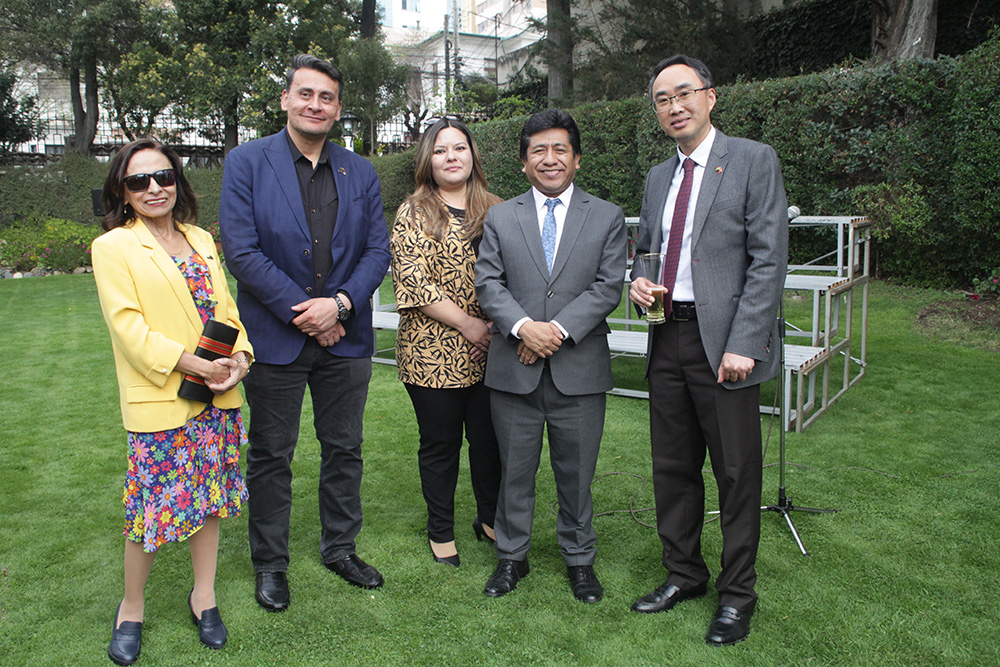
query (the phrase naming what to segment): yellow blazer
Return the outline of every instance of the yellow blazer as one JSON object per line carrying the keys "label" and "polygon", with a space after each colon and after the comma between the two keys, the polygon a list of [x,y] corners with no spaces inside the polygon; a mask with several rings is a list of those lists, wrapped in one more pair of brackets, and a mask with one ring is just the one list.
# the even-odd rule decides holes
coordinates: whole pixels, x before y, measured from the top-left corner
{"label": "yellow blazer", "polygon": [[[92,243],[92,261],[101,308],[111,336],[120,394],[121,410],[125,429],[136,432],[154,432],[180,427],[203,410],[204,404],[176,397],[183,373],[174,369],[184,350],[194,353],[204,328],[185,280],[170,256],[158,243],[144,223],[134,220],[99,237]],[[234,349],[252,355],[252,349],[240,319],[235,301],[231,296],[213,239],[209,233],[195,226],[177,224],[191,246],[208,263],[216,305],[214,318],[240,330]],[[239,407],[243,401],[237,386],[215,398],[214,405],[223,409]]]}

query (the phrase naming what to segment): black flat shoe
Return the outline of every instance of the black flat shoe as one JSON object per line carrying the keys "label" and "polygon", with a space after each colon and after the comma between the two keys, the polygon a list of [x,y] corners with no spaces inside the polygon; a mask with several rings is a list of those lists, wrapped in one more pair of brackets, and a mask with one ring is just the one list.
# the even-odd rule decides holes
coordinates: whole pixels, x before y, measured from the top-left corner
{"label": "black flat shoe", "polygon": [[438,556],[434,553],[433,546],[429,544],[433,559],[437,563],[441,563],[458,568],[460,565],[460,558],[457,553],[451,556],[441,557]]}
{"label": "black flat shoe", "polygon": [[717,646],[726,646],[735,644],[746,639],[750,631],[750,618],[753,612],[744,612],[730,606],[719,606],[705,637],[706,644]]}
{"label": "black flat shoe", "polygon": [[488,581],[484,591],[485,595],[491,597],[500,597],[515,589],[519,580],[529,573],[530,569],[527,559],[519,561],[508,559],[500,559],[496,569]]}
{"label": "black flat shoe", "polygon": [[595,603],[600,601],[603,596],[603,588],[595,573],[592,565],[586,565],[582,566],[568,566],[568,574],[574,595],[579,600],[586,603]]}
{"label": "black flat shoe", "polygon": [[483,523],[477,516],[472,525],[478,542],[485,538],[488,541],[495,544],[495,539],[490,537],[483,527]]}
{"label": "black flat shoe", "polygon": [[189,597],[189,606],[194,624],[198,627],[200,640],[203,645],[213,649],[221,649],[226,643],[228,634],[217,606],[203,611],[200,620],[197,616],[192,607],[191,603],[193,594],[193,589]]}
{"label": "black flat shoe", "polygon": [[666,582],[648,594],[638,599],[630,608],[634,611],[644,613],[657,613],[669,610],[682,601],[702,597],[706,592],[707,588],[704,584],[693,589],[683,590],[672,584]]}
{"label": "black flat shoe", "polygon": [[256,577],[256,584],[255,599],[261,607],[270,612],[279,612],[284,610],[289,606],[290,596],[286,572],[257,572]]}
{"label": "black flat shoe", "polygon": [[323,563],[326,567],[354,586],[367,589],[374,589],[383,585],[384,579],[378,570],[363,561],[355,552],[349,555],[334,561]]}
{"label": "black flat shoe", "polygon": [[119,625],[118,620],[118,615],[121,605],[119,604],[113,623],[112,637],[108,649],[108,656],[116,664],[125,666],[134,664],[139,657],[141,646],[142,622],[124,621]]}

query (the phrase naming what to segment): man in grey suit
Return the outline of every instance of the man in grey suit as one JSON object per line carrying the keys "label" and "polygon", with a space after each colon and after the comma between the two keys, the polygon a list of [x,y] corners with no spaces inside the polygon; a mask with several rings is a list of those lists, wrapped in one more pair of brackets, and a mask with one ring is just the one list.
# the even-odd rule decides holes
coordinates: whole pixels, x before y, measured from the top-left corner
{"label": "man in grey suit", "polygon": [[704,595],[710,574],[701,553],[700,538],[704,515],[704,482],[701,472],[707,448],[718,488],[723,544],[720,573],[716,580],[720,603],[704,640],[711,645],[730,645],[746,638],[757,599],[755,561],[759,541],[762,474],[759,384],[778,373],[780,344],[777,317],[787,262],[787,206],[778,159],[772,147],[748,140],[728,137],[713,127],[710,114],[717,100],[710,73],[703,62],[680,55],[663,60],[656,68],[648,91],[661,128],[677,142],[678,154],[653,168],[647,176],[636,253],[662,252],[667,256],[662,276],[644,276],[638,262],[633,270],[630,298],[641,309],[652,305],[652,286],[659,283],[669,290],[664,298],[667,322],[650,327],[647,361],[653,477],[659,535],[663,545],[662,563],[669,573],[664,583],[632,604],[632,610],[648,613],[665,611],[684,600]]}
{"label": "man in grey suit", "polygon": [[620,301],[625,265],[626,240],[623,210],[572,185],[581,155],[579,130],[571,117],[563,111],[550,110],[533,115],[522,128],[520,148],[523,170],[533,187],[527,193],[491,208],[486,218],[476,273],[477,298],[493,322],[494,333],[487,360],[486,383],[491,389],[492,414],[501,454],[502,476],[495,527],[499,563],[483,593],[496,598],[512,591],[529,570],[527,561],[535,502],[535,477],[540,461],[543,431],[546,427],[558,498],[557,537],[576,599],[599,602],[604,592],[593,568],[596,550],[591,489],[604,423],[606,392],[613,387],[606,319]]}

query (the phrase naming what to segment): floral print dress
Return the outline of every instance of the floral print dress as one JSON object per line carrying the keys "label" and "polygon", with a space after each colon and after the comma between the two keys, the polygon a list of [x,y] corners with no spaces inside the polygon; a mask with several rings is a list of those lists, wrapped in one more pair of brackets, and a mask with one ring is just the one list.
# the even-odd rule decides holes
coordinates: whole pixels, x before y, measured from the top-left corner
{"label": "floral print dress", "polygon": [[[247,488],[238,463],[240,447],[246,443],[246,434],[239,408],[224,410],[208,405],[201,413],[179,428],[149,433],[128,432],[129,457],[123,497],[126,513],[124,533],[127,539],[141,544],[145,552],[154,553],[163,543],[183,541],[197,531],[209,516],[227,517],[240,515],[241,505],[248,499]],[[174,256],[174,261],[186,280],[203,323],[211,319],[216,305],[208,265],[195,251],[185,261]]]}

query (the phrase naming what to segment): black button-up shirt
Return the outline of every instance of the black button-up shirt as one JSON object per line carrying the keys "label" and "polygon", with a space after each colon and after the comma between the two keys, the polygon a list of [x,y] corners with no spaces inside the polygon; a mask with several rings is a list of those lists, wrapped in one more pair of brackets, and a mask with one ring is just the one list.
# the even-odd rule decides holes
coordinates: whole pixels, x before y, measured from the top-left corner
{"label": "black button-up shirt", "polygon": [[295,166],[306,217],[312,241],[312,247],[303,251],[303,255],[311,257],[314,282],[312,296],[333,296],[322,294],[323,286],[332,268],[332,237],[335,227],[339,204],[337,191],[332,168],[329,159],[329,146],[325,143],[315,169],[310,160],[300,152],[289,136],[288,143]]}

